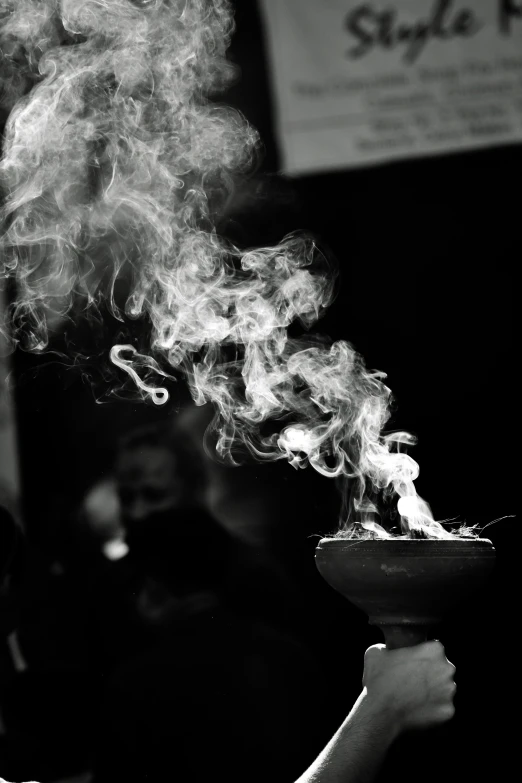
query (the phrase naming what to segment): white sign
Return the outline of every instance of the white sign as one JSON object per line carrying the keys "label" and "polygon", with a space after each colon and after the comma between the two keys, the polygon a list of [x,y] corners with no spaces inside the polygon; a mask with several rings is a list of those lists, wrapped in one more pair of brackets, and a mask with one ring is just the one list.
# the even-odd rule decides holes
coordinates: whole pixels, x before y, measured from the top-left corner
{"label": "white sign", "polygon": [[396,159],[521,142],[522,138],[522,0],[378,0],[367,2],[348,0],[261,0],[268,40],[284,171],[289,174],[305,174]]}

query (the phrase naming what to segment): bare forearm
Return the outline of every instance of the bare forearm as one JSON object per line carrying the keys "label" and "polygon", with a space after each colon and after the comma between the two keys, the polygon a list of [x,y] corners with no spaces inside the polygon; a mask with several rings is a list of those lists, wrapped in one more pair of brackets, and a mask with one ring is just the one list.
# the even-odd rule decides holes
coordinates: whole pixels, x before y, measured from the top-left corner
{"label": "bare forearm", "polygon": [[296,783],[371,783],[380,768],[388,750],[398,733],[396,725],[390,714],[378,708],[375,704],[371,703],[364,690],[346,720],[322,752]]}

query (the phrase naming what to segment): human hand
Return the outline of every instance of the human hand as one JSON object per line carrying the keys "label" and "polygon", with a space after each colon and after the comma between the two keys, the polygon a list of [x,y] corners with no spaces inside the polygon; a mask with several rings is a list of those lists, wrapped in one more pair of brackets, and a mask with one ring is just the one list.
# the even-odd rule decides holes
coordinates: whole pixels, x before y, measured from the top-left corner
{"label": "human hand", "polygon": [[455,667],[447,659],[442,644],[437,641],[431,641],[411,647],[389,650],[382,644],[372,646],[365,652],[363,683],[368,699],[374,710],[388,716],[395,721],[399,732],[414,729],[422,729],[441,724],[451,719],[455,711],[453,700],[456,690],[456,685],[454,681]]}

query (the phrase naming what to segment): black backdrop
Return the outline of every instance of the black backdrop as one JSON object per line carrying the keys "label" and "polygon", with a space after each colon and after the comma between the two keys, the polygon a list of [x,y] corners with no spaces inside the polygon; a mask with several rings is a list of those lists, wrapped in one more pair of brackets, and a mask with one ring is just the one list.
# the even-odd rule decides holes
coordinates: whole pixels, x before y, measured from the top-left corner
{"label": "black backdrop", "polygon": [[[518,179],[522,157],[521,146],[427,159],[287,181],[277,175],[279,163],[271,106],[267,62],[256,4],[241,0],[237,13],[237,29],[231,53],[243,75],[224,100],[238,107],[261,132],[266,152],[262,170],[270,174],[270,197],[251,207],[227,229],[253,244],[275,242],[287,231],[303,228],[314,232],[337,257],[342,275],[337,300],[319,328],[334,337],[349,339],[365,357],[368,366],[386,371],[397,401],[396,424],[417,434],[420,442],[414,453],[422,468],[417,488],[430,502],[437,518],[456,517],[480,525],[516,511],[518,394],[515,346],[515,281],[520,245]],[[15,355],[16,392],[25,514],[30,532],[41,541],[52,540],[55,503],[73,501],[108,468],[116,432],[163,414],[151,406],[126,401],[96,404],[91,386],[79,371],[20,352]],[[450,618],[441,631],[449,656],[458,664],[459,711],[448,752],[420,756],[418,774],[423,778],[438,756],[439,771],[483,779],[501,771],[515,747],[514,727],[503,712],[512,704],[517,652],[509,647],[514,634],[517,558],[520,539],[518,519],[507,519],[486,530],[498,549],[497,573],[472,606]],[[361,655],[367,640],[363,635],[353,643]]]}

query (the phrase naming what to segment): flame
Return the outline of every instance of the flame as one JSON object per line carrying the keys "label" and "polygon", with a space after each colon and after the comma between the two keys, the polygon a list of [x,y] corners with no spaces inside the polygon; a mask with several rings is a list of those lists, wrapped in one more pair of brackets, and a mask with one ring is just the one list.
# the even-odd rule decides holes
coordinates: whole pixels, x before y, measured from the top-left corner
{"label": "flame", "polygon": [[[400,448],[414,441],[407,433],[382,434],[389,417],[390,391],[384,383],[385,373],[368,371],[362,358],[348,342],[330,342],[306,333],[332,303],[334,271],[311,237],[294,233],[274,247],[246,250],[231,245],[217,234],[214,217],[233,195],[236,178],[250,171],[258,153],[258,136],[239,113],[213,100],[234,74],[225,56],[234,24],[227,0],[46,0],[0,0],[1,42],[9,79],[2,92],[4,102],[10,109],[0,176],[7,193],[2,215],[5,231],[2,243],[5,273],[16,278],[18,295],[11,317],[17,335],[32,334],[31,348],[43,350],[49,341],[49,318],[95,307],[101,295],[109,302],[115,317],[122,317],[117,305],[116,287],[128,288],[124,315],[133,318],[147,317],[152,325],[151,352],[175,373],[184,373],[197,405],[211,402],[218,412],[218,453],[231,457],[236,444],[244,444],[257,459],[287,459],[295,468],[310,465],[325,476],[346,478],[354,488],[351,503],[363,530],[378,535],[377,506],[369,501],[367,488],[398,494],[404,534],[418,527],[432,535],[449,535],[433,520],[427,504],[416,496],[417,463]],[[139,354],[131,344],[112,348],[111,359],[158,405],[168,400],[167,387],[157,388],[139,374],[141,368],[168,376],[153,359]],[[290,337],[289,326],[298,322],[305,336]]]}

